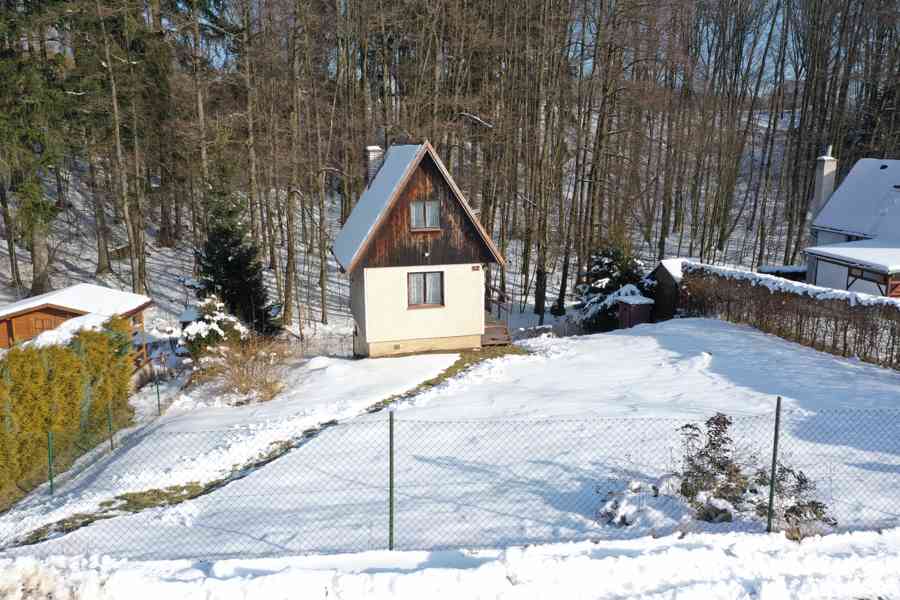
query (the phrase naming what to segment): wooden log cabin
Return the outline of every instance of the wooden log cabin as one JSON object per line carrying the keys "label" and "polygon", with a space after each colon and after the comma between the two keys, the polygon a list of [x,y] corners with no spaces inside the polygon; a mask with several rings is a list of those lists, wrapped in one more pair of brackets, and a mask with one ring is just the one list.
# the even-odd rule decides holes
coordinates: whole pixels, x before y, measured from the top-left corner
{"label": "wooden log cabin", "polygon": [[333,252],[342,268],[350,277],[351,309],[355,323],[354,354],[358,356],[383,356],[437,350],[455,350],[509,342],[508,330],[503,325],[490,322],[485,310],[486,302],[485,267],[489,264],[504,264],[503,258],[430,144],[394,145],[380,161],[380,147],[369,147],[368,185],[335,240]]}
{"label": "wooden log cabin", "polygon": [[144,319],[143,312],[153,303],[149,297],[96,285],[83,283],[22,300],[0,307],[0,348],[9,348],[16,344],[30,340],[47,331],[53,330],[68,320],[89,315],[98,315],[106,318],[117,316],[129,319],[136,348],[136,367],[144,366],[148,359],[147,350],[143,339]]}

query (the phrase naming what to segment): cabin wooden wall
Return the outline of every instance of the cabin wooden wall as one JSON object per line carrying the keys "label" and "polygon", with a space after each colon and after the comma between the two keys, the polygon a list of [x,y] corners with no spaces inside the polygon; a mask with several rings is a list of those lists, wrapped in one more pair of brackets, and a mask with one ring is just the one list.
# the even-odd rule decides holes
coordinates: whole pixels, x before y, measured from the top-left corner
{"label": "cabin wooden wall", "polygon": [[44,307],[34,311],[14,316],[0,322],[0,329],[6,328],[6,336],[0,334],[0,344],[6,343],[1,347],[9,347],[12,343],[26,341],[45,331],[54,329],[67,320],[79,316],[79,314],[50,307]]}
{"label": "cabin wooden wall", "polygon": [[[426,155],[416,170],[410,177],[382,226],[378,229],[358,264],[358,268],[375,267],[397,267],[494,262],[493,256],[476,229],[467,216],[430,156]],[[416,231],[410,230],[410,201],[435,197],[441,201],[441,226],[440,230]]]}
{"label": "cabin wooden wall", "polygon": [[888,286],[888,290],[887,295],[894,298],[900,298],[900,276],[894,275],[892,279],[889,279]]}

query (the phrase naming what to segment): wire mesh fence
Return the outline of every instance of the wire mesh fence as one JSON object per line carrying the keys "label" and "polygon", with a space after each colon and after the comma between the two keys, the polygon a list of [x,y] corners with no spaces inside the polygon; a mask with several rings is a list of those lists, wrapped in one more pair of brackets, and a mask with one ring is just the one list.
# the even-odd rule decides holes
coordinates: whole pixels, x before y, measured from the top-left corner
{"label": "wire mesh fence", "polygon": [[623,538],[696,531],[765,531],[771,514],[773,529],[797,533],[900,526],[900,510],[895,491],[900,483],[900,411],[782,412],[774,472],[775,414],[712,420],[705,418],[608,418],[537,420],[418,421],[385,412],[303,433],[273,428],[178,432],[153,428],[116,440],[73,477],[58,476],[52,495],[45,484],[0,517],[0,547],[3,554],[102,554],[141,559],[250,557],[388,549],[429,550]]}

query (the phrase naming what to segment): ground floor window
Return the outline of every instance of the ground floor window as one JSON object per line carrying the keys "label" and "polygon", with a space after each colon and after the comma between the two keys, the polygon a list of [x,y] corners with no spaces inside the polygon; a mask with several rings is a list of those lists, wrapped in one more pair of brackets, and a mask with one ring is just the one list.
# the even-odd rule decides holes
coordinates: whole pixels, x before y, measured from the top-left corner
{"label": "ground floor window", "polygon": [[422,273],[408,273],[408,303],[409,307],[442,306],[444,303],[443,272],[424,272]]}

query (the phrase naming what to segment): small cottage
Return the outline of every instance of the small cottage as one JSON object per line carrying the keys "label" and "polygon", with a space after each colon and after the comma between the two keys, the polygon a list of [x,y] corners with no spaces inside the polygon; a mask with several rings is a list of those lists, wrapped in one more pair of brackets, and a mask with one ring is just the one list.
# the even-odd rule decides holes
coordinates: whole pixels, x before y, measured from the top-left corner
{"label": "small cottage", "polygon": [[837,189],[832,192],[835,180],[836,160],[828,154],[817,159],[814,196],[812,205],[811,246],[804,251],[807,257],[806,281],[820,286],[884,296],[900,297],[900,160],[862,159],[855,164]]}
{"label": "small cottage", "polygon": [[[152,304],[150,297],[91,284],[82,283],[44,294],[28,298],[0,307],[0,348],[8,348],[16,344],[30,340],[45,332],[53,330],[69,320],[90,315],[105,318],[116,316],[130,319],[133,337],[139,339],[144,323],[143,311]],[[146,362],[146,347],[138,343],[139,364]]]}
{"label": "small cottage", "polygon": [[332,251],[344,271],[349,274],[351,311],[355,322],[354,354],[358,356],[380,356],[436,350],[454,350],[481,347],[485,333],[485,265],[504,264],[504,259],[480,223],[431,145],[425,144],[393,145],[383,156],[380,147],[368,147],[367,186],[335,240]]}

